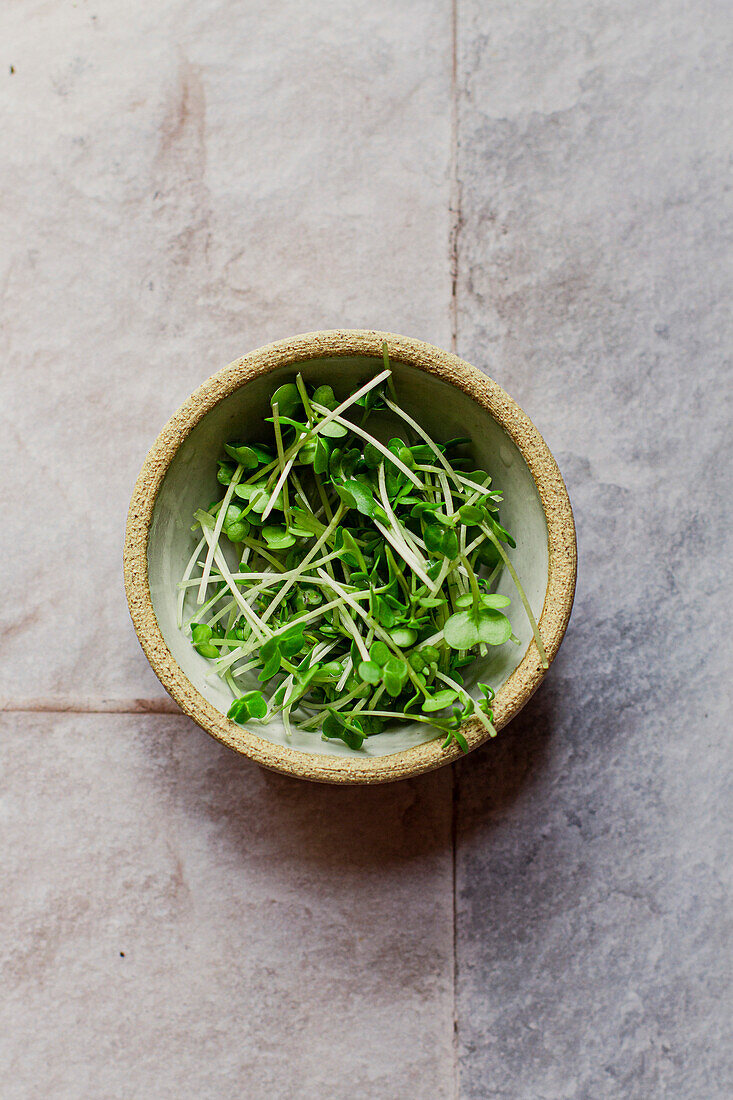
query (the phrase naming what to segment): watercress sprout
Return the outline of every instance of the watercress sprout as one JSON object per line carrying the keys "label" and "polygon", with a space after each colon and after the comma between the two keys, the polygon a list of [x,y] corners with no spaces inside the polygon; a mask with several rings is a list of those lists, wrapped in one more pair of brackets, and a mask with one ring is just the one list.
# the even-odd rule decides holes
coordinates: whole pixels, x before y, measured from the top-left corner
{"label": "watercress sprout", "polygon": [[[539,630],[508,552],[516,543],[499,519],[502,495],[486,472],[475,469],[467,436],[438,442],[399,404],[385,344],[383,370],[341,399],[329,385],[312,386],[299,374],[274,389],[260,441],[233,439],[226,443],[215,474],[222,489],[221,499],[195,513],[193,532],[196,540],[179,586],[178,621],[198,653],[234,694],[228,716],[236,722],[280,720],[287,735],[294,725],[360,752],[370,736],[388,727],[391,720],[432,726],[445,745],[469,749],[461,726],[469,717],[493,734],[493,687],[479,682],[477,700],[464,684],[463,671],[492,649],[516,641],[509,614],[510,597],[494,589],[505,568],[528,615],[542,662],[546,661]],[[384,429],[385,417],[393,425],[390,439]]]}

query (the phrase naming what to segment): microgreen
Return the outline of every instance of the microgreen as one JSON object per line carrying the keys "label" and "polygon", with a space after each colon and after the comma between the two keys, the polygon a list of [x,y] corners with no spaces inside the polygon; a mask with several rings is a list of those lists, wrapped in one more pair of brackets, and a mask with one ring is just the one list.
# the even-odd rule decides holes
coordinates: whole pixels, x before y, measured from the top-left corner
{"label": "microgreen", "polygon": [[[288,734],[293,725],[356,750],[393,720],[428,724],[450,744],[469,750],[461,725],[470,717],[493,735],[493,688],[480,682],[478,703],[464,686],[463,670],[491,649],[516,639],[507,612],[510,598],[493,590],[503,568],[511,575],[534,632],[541,659],[546,663],[539,631],[507,551],[516,545],[499,518],[502,496],[485,472],[475,469],[467,436],[438,443],[399,405],[384,344],[384,369],[341,400],[329,385],[312,386],[299,375],[274,389],[261,440],[227,440],[216,472],[222,498],[194,514],[194,545],[179,586],[178,621],[196,650],[228,686],[235,698],[227,715],[236,722],[268,722],[277,716]],[[385,417],[396,432],[386,443]],[[184,602],[197,600],[184,619]]]}

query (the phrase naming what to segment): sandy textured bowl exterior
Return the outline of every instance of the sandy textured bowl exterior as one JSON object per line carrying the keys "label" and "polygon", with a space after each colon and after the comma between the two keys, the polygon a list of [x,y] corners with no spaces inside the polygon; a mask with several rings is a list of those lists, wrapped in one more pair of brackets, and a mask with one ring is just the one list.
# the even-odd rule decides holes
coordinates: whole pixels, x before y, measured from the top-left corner
{"label": "sandy textured bowl exterior", "polygon": [[[391,359],[425,371],[460,389],[484,409],[500,424],[518,447],[536,483],[548,528],[548,583],[539,628],[550,663],[555,657],[567,626],[574,597],[577,558],[574,521],[568,495],[556,462],[535,426],[505,391],[480,371],[449,352],[409,337],[369,330],[334,330],[299,335],[255,350],[216,373],[195,391],[168,422],[148,453],[134,489],[128,515],[124,554],[125,586],[130,613],[143,650],[161,683],[188,716],[215,738],[266,767],[312,781],[336,783],[380,783],[406,778],[448,764],[463,754],[456,744],[444,751],[438,739],[383,757],[325,757],[275,745],[227,719],[197,691],[173,658],[163,638],[153,608],[148,580],[148,537],[156,497],[167,470],[183,440],[218,402],[255,378],[292,363],[338,356],[361,355],[381,358],[383,340],[388,342]],[[496,729],[504,727],[527,702],[546,674],[533,641],[519,664],[496,694],[494,709]],[[474,718],[461,727],[471,749],[486,741],[486,729]]]}

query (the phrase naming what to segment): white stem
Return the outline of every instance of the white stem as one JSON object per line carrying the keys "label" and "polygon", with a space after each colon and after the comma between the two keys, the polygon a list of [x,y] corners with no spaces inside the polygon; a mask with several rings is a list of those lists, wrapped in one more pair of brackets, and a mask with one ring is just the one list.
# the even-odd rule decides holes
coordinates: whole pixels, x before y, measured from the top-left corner
{"label": "white stem", "polygon": [[[197,562],[198,556],[201,550],[207,544],[204,537],[198,543],[188,562],[181,581],[178,586],[180,590],[178,595],[177,616],[177,626],[181,630],[183,622],[183,612],[185,597],[185,588],[189,586],[187,583]],[[197,580],[191,583],[196,584],[200,582]]]}
{"label": "white stem", "polygon": [[482,529],[498,551],[511,576],[524,607],[533,633],[543,668],[548,668],[549,664],[536,620],[530,606],[528,599],[520,582],[517,574],[504,548],[493,532],[483,526]]}
{"label": "white stem", "polygon": [[428,575],[418,562],[412,555],[407,548],[404,543],[400,543],[394,536],[388,528],[375,519],[373,523],[383,536],[392,546],[397,552],[402,560],[414,571],[424,584],[429,587],[432,583]]}
{"label": "white stem", "polygon": [[423,568],[426,564],[421,554],[413,542],[413,535],[399,523],[389,501],[386,484],[385,463],[381,462],[379,467],[378,480],[380,500],[395,536],[404,542],[408,550],[420,564]]}
{"label": "white stem", "polygon": [[332,520],[300,564],[298,570],[293,573],[263,614],[261,619],[263,623],[267,621],[302,574],[319,549],[327,540],[338,525],[347,508],[342,504],[334,515]]}
{"label": "white stem", "polygon": [[[240,479],[244,468],[239,464],[235,470],[216,517],[212,541],[207,537],[209,548],[200,584],[197,600],[198,604],[202,604],[205,598],[205,594],[209,579],[212,561],[214,560],[214,554],[217,547],[227,510],[236,486]],[[202,524],[202,530],[206,536],[206,531]]]}
{"label": "white stem", "polygon": [[273,493],[262,515],[263,520],[267,518],[282,487],[294,463],[300,449],[304,444],[322,431],[323,427],[333,421],[345,423],[347,427],[353,428],[350,422],[342,420],[340,414],[358,401],[361,396],[368,392],[390,375],[391,371],[385,370],[359,389],[332,411],[314,403],[313,408],[324,414],[321,420],[309,430],[301,434],[297,440],[289,448],[292,452],[277,482]]}
{"label": "white stem", "polygon": [[344,688],[353,667],[353,663],[351,658],[349,655],[345,660],[343,673],[336,686],[336,691],[340,693]]}
{"label": "white stem", "polygon": [[214,540],[214,536],[203,526],[204,534],[212,549],[212,553],[222,577],[252,630],[261,642],[273,633],[268,629],[263,629],[263,625],[254,614],[248,604],[244,599],[229,570],[223,554]]}
{"label": "white stem", "polygon": [[483,712],[463,686],[441,672],[437,671],[435,676],[474,705],[473,715],[482,723],[492,736],[496,736],[497,732],[493,724]]}
{"label": "white stem", "polygon": [[[342,596],[343,601],[359,615],[382,641],[384,641],[390,651],[401,660],[403,660],[402,652],[385,630],[371,618],[368,612],[358,604],[354,598],[336,583],[332,583],[332,588]],[[415,678],[415,673],[407,661],[408,674],[414,685],[419,691],[423,690]]]}
{"label": "white stem", "polygon": [[[411,481],[422,491],[425,487],[412,470],[408,467],[395,455],[377,439],[359,426],[340,416],[332,415],[333,419],[373,445],[377,449]],[[314,406],[319,412],[325,411],[325,407],[315,404]],[[323,420],[314,428],[315,432],[322,426]]]}
{"label": "white stem", "polygon": [[[348,602],[344,596],[340,596],[308,613],[289,620],[288,627],[300,624],[305,624],[319,617],[333,608],[342,606],[344,602]],[[237,659],[244,657],[258,648],[260,643],[254,642],[242,647],[236,655]],[[370,593],[367,589],[349,596],[351,600],[367,599]],[[217,668],[229,667],[226,662],[230,661],[231,654],[226,657],[215,659]],[[334,588],[333,582],[329,578],[330,586]]]}

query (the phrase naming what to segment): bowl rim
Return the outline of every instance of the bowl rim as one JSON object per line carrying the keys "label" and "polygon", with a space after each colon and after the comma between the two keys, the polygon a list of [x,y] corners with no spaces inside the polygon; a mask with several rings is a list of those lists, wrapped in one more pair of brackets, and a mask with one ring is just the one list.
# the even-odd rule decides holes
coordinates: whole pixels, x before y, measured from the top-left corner
{"label": "bowl rim", "polygon": [[[464,755],[455,743],[443,750],[440,738],[382,757],[332,757],[312,754],[273,743],[230,720],[199,693],[175,660],[165,642],[153,608],[148,576],[148,541],[155,501],[168,469],[182,442],[216,404],[249,382],[276,369],[313,359],[353,356],[382,357],[382,342],[388,343],[390,359],[418,369],[460,389],[497,421],[517,446],[537,486],[548,528],[548,580],[539,627],[550,666],[564,636],[572,608],[577,572],[576,532],[570,500],[558,466],[540,433],[516,402],[492,379],[451,352],[407,336],[373,330],[341,329],[304,333],[260,347],[225,366],[200,385],[171,417],[149,450],[135,484],[128,513],[124,549],[124,581],[130,615],[142,649],[159,681],[183,711],[214,738],[267,768],[312,781],[345,784],[374,784],[411,777],[452,762]],[[504,727],[528,701],[546,674],[533,639],[515,669],[497,692],[493,705],[496,731]],[[470,718],[461,727],[471,750],[489,738],[484,725]]]}

